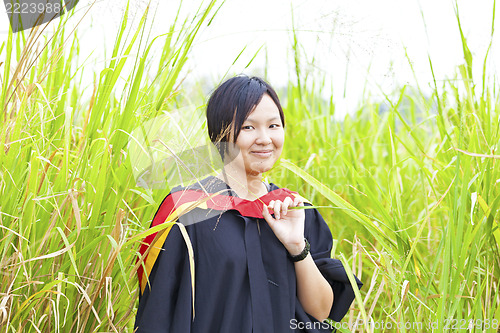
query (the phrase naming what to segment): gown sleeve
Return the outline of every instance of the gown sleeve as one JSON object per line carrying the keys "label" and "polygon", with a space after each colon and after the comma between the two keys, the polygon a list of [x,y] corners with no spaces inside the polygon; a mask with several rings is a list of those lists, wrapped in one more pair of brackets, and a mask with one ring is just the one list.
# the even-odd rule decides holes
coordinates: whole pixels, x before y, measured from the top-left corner
{"label": "gown sleeve", "polygon": [[[311,246],[310,250],[313,260],[322,274],[332,287],[334,298],[333,304],[328,317],[336,321],[341,321],[349,309],[355,297],[354,292],[343,265],[340,260],[334,259],[330,257],[333,244],[333,239],[330,229],[317,209],[306,209],[305,236],[308,240]],[[358,278],[355,275],[354,277],[359,289],[363,285]],[[305,205],[311,205],[306,202]]]}
{"label": "gown sleeve", "polygon": [[179,228],[177,225],[173,225],[165,241],[149,277],[149,282],[139,300],[139,305],[136,317],[135,326],[137,333],[168,332],[183,332],[187,333],[191,332],[192,312],[192,296],[190,268],[187,248]]}

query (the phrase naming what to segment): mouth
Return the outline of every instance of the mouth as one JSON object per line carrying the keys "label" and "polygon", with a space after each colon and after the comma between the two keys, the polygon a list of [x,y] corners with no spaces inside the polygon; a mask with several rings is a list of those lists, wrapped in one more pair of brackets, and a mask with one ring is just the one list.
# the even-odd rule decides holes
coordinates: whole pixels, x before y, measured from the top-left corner
{"label": "mouth", "polygon": [[272,156],[273,150],[263,150],[261,151],[251,151],[251,155],[252,154],[258,157],[265,158]]}

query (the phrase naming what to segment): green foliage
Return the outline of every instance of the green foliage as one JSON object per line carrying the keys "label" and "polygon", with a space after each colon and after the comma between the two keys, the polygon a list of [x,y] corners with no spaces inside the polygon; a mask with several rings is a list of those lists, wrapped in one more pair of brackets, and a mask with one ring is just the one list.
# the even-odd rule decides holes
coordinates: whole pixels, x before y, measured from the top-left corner
{"label": "green foliage", "polygon": [[[489,86],[485,58],[483,64],[482,91],[479,97],[472,76],[472,57],[456,11],[465,64],[459,68],[460,80],[451,80],[438,87],[435,80],[433,94],[429,96],[405,86],[381,102],[366,102],[355,114],[346,116],[342,122],[335,121],[335,102],[321,97],[323,81],[301,71],[301,50],[297,32],[292,31],[296,78],[282,95],[286,118],[287,141],[281,162],[266,176],[277,185],[297,191],[318,207],[335,236],[333,254],[365,283],[346,319],[351,331],[395,331],[398,323],[413,323],[400,331],[456,331],[452,326],[466,327],[471,323],[471,331],[495,332],[493,319],[500,319],[500,229],[500,168],[496,165],[500,140],[498,88]],[[147,231],[151,218],[169,189],[149,190],[136,187],[127,145],[137,124],[145,124],[184,98],[175,87],[182,79],[181,73],[200,27],[213,21],[217,9],[213,1],[182,22],[178,14],[167,34],[150,40],[145,37],[149,17],[147,11],[137,26],[130,26],[125,13],[110,60],[99,70],[90,100],[80,98],[82,90],[78,39],[64,30],[64,21],[52,36],[39,35],[40,27],[13,35],[0,48],[2,61],[0,148],[0,328],[6,332],[63,332],[132,331],[137,301],[136,261],[141,238],[157,229]],[[152,65],[150,52],[161,47],[160,61]],[[366,320],[386,324],[381,329],[369,329]],[[195,105],[205,102],[198,90]],[[354,328],[355,320],[365,320],[365,324]],[[126,78],[125,87],[119,87],[120,78]],[[155,73],[151,81],[147,73]]]}
{"label": "green foliage", "polygon": [[[63,332],[132,331],[137,297],[136,264],[139,241],[129,240],[146,229],[157,207],[146,200],[153,194],[145,190],[137,191],[126,151],[130,133],[138,124],[165,111],[165,106],[176,93],[173,85],[180,80],[180,74],[197,33],[213,14],[216,1],[211,1],[181,25],[175,20],[167,34],[148,41],[144,36],[149,18],[147,10],[136,27],[128,23],[128,6],[118,32],[112,55],[99,71],[91,98],[87,100],[79,99],[83,70],[78,57],[79,45],[77,35],[66,31],[63,21],[53,35],[41,35],[42,26],[31,29],[27,38],[23,32],[14,35],[10,32],[6,45],[2,46],[3,69],[1,99],[2,110],[0,162],[0,186],[2,198],[0,205],[0,326],[4,332]],[[163,40],[159,69],[151,69],[149,50]],[[149,80],[143,73],[156,73],[154,80]],[[118,85],[123,77],[128,77],[124,88]]]}
{"label": "green foliage", "polygon": [[[322,88],[299,81],[289,83],[285,106],[287,133],[294,133],[285,143],[284,156],[280,164],[267,175],[273,182],[299,191],[315,205],[334,207],[319,209],[330,225],[336,242],[334,255],[351,264],[351,269],[366,284],[356,295],[357,299],[348,319],[352,331],[396,331],[400,322],[400,332],[448,332],[467,328],[471,331],[496,332],[500,324],[500,232],[499,227],[500,213],[500,169],[497,165],[500,136],[499,101],[494,99],[497,87],[484,86],[488,81],[485,58],[482,93],[479,98],[472,76],[472,56],[461,28],[460,19],[456,9],[459,37],[462,41],[465,64],[459,67],[459,79],[447,81],[429,97],[407,85],[387,96],[384,102],[364,101],[364,105],[353,115],[347,115],[342,122],[334,121],[335,104],[320,97]],[[367,318],[374,322],[370,328],[367,324]],[[294,38],[294,51],[299,51]],[[359,319],[363,324],[354,326]]]}

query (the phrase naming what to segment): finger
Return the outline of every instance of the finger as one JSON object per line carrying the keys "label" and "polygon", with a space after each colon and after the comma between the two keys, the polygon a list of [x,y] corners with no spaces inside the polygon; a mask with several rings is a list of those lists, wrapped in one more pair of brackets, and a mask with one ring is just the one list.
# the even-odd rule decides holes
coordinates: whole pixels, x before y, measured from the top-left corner
{"label": "finger", "polygon": [[263,216],[265,220],[269,226],[273,231],[277,221],[276,220],[270,213],[269,210],[271,208],[267,207],[269,206],[263,205]]}
{"label": "finger", "polygon": [[285,217],[288,211],[288,207],[292,205],[293,205],[293,201],[291,197],[286,197],[284,201],[283,202],[283,208],[282,215]]}
{"label": "finger", "polygon": [[280,219],[280,215],[282,203],[280,200],[276,200],[274,203],[274,208],[273,208],[275,216],[275,219],[278,220]]}
{"label": "finger", "polygon": [[302,203],[304,203],[302,198],[300,197],[295,197],[294,201],[294,205],[293,206],[297,207],[305,205]]}
{"label": "finger", "polygon": [[273,200],[271,200],[267,206],[268,207],[272,209],[273,209],[275,201]]}
{"label": "finger", "polygon": [[269,223],[271,223],[273,219],[269,212],[269,207],[265,205],[263,205],[263,209],[262,214],[265,220]]}

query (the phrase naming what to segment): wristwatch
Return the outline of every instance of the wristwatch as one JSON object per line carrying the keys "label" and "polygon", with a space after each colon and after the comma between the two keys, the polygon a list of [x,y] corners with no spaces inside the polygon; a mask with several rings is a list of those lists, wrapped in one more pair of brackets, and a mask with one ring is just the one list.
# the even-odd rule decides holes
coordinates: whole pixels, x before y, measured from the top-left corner
{"label": "wristwatch", "polygon": [[305,244],[305,246],[303,250],[300,254],[293,256],[288,253],[288,255],[292,262],[297,262],[302,260],[306,258],[309,253],[310,249],[310,244],[306,238],[304,238]]}

